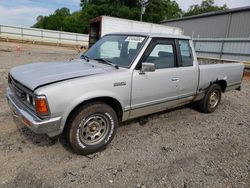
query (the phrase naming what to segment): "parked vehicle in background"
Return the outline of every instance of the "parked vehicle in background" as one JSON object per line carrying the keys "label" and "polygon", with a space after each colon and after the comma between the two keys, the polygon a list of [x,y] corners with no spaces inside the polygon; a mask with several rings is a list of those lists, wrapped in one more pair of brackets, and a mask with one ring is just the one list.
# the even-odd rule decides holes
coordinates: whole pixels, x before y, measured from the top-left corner
{"label": "parked vehicle in background", "polygon": [[137,31],[148,33],[160,33],[164,34],[164,33],[176,35],[180,35],[183,34],[183,30],[180,28],[176,27],[172,27],[160,24],[155,24],[146,22],[142,22],[133,20],[119,18],[115,17],[104,16],[100,16],[95,18],[90,21],[89,30],[89,47],[90,47],[102,37],[110,33],[119,32],[139,32]]}
{"label": "parked vehicle in background", "polygon": [[179,35],[144,33],[115,33],[106,35],[102,38],[78,59],[70,62],[39,63],[23,65],[11,69],[9,76],[9,87],[7,91],[8,102],[15,115],[29,128],[36,133],[44,133],[52,137],[64,133],[73,149],[79,154],[88,154],[102,150],[110,143],[114,136],[120,122],[154,113],[193,102],[198,100],[201,112],[210,113],[215,111],[220,101],[222,93],[240,88],[243,75],[244,65],[240,63],[199,65],[197,60],[192,41],[190,37]]}

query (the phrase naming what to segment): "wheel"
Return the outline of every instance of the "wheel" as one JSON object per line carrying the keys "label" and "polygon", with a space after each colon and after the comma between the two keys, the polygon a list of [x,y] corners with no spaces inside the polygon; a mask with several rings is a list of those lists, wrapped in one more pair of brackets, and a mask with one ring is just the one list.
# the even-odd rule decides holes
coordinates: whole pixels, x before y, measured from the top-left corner
{"label": "wheel", "polygon": [[80,154],[85,155],[97,152],[106,148],[107,145],[111,142],[114,137],[116,130],[118,126],[118,119],[116,114],[114,110],[108,105],[102,102],[94,102],[82,106],[73,113],[68,122],[67,127],[65,132],[67,140],[72,147],[76,153]]}
{"label": "wheel", "polygon": [[221,92],[222,94],[221,87],[217,84],[212,84],[209,88],[204,97],[199,103],[200,110],[205,113],[211,113],[215,111],[219,104],[221,99]]}

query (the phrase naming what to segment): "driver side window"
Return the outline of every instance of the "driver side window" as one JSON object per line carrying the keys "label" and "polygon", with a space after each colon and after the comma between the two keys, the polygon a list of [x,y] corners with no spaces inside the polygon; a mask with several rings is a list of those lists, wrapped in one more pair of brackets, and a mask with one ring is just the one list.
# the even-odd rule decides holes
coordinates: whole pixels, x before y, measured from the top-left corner
{"label": "driver side window", "polygon": [[145,62],[147,62],[154,63],[156,68],[156,69],[171,68],[175,67],[175,63],[174,50],[173,44],[169,43],[159,43],[155,45],[149,55],[146,59]]}

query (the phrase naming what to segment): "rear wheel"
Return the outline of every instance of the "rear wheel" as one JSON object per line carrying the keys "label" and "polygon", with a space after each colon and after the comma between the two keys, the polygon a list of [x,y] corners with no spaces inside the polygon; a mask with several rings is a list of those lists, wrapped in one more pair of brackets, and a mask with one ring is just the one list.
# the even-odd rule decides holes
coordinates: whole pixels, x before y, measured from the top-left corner
{"label": "rear wheel", "polygon": [[106,104],[102,102],[93,102],[82,106],[71,116],[67,126],[67,130],[65,132],[68,141],[72,147],[77,153],[85,155],[97,152],[103,149],[110,143],[114,136],[118,125],[118,121],[117,116],[115,112],[111,107]]}
{"label": "rear wheel", "polygon": [[204,97],[200,102],[199,105],[201,111],[205,113],[210,113],[215,111],[219,104],[221,99],[221,94],[222,92],[221,87],[217,84],[212,84],[209,88]]}

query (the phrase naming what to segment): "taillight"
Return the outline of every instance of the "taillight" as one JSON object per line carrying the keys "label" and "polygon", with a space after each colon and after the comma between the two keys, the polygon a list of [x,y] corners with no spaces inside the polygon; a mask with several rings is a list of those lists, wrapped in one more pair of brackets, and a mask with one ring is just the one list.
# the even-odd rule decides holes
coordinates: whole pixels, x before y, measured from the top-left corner
{"label": "taillight", "polygon": [[37,96],[35,99],[35,107],[37,115],[42,116],[48,116],[49,114],[49,109],[47,105],[47,101],[45,96]]}

